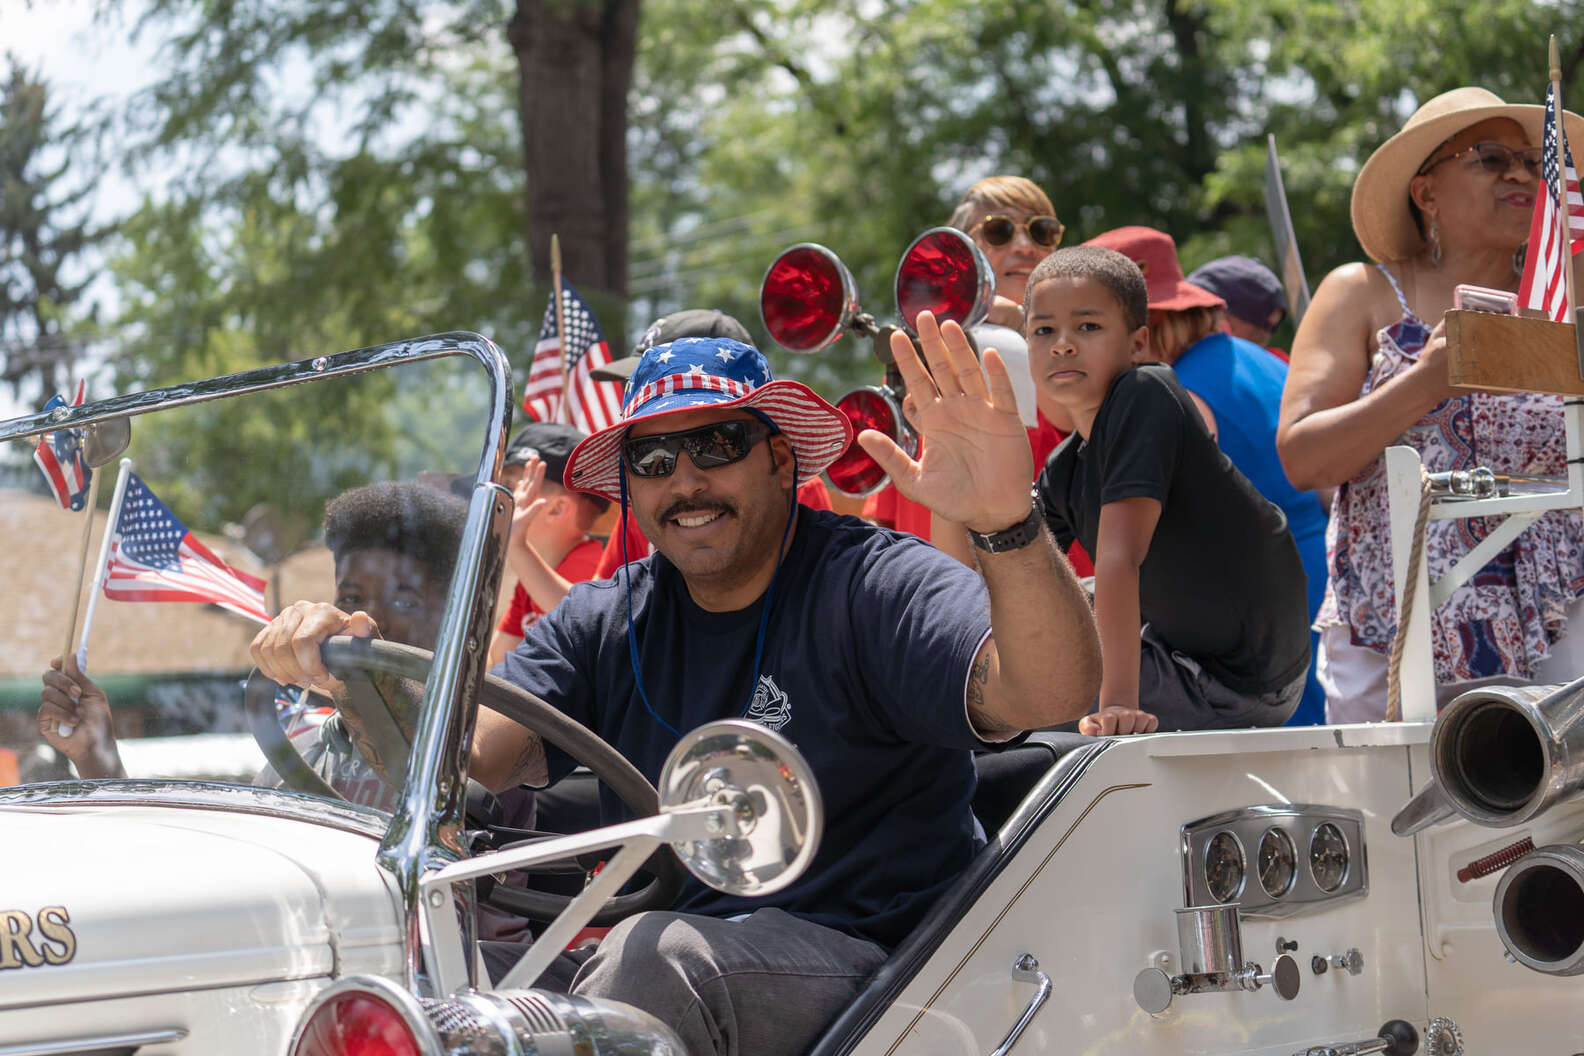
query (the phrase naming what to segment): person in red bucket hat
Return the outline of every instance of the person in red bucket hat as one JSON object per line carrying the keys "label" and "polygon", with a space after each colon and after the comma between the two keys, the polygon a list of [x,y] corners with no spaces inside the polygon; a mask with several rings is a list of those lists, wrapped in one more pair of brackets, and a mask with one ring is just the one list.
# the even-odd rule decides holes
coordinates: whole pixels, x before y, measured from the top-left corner
{"label": "person in red bucket hat", "polygon": [[[646,350],[631,377],[621,422],[582,441],[567,460],[564,482],[627,504],[658,553],[626,565],[616,580],[575,584],[496,671],[597,732],[653,781],[683,732],[727,716],[758,722],[795,741],[813,770],[825,808],[825,833],[810,869],[782,890],[754,899],[728,895],[688,878],[671,911],[637,914],[618,924],[595,950],[563,953],[540,983],[633,1004],[673,1026],[693,1056],[726,1051],[771,1056],[800,1054],[969,864],[981,843],[971,813],[972,749],[1083,715],[1099,688],[1098,640],[1086,597],[1044,527],[1030,495],[1031,456],[1004,362],[988,353],[983,374],[964,333],[953,323],[938,329],[926,312],[917,324],[933,380],[904,334],[892,346],[908,388],[908,414],[928,441],[918,462],[873,430],[858,439],[908,495],[977,533],[982,576],[914,537],[796,504],[796,486],[842,452],[849,438],[846,416],[796,381],[776,381],[756,348],[723,338],[685,338]],[[572,760],[502,715],[480,710],[469,773],[490,788],[543,784],[570,771]],[[359,628],[322,610],[310,625],[284,617],[259,635],[253,654],[266,675],[289,682],[329,676],[299,655],[300,643]],[[480,948],[496,979],[511,962]],[[605,821],[624,817],[625,809],[604,798]]]}
{"label": "person in red bucket hat", "polygon": [[[1169,365],[1200,411],[1206,427],[1223,452],[1261,495],[1283,511],[1304,567],[1310,618],[1320,610],[1326,584],[1326,507],[1316,493],[1295,488],[1284,473],[1276,449],[1276,430],[1287,365],[1257,345],[1223,331],[1224,299],[1184,279],[1173,238],[1163,231],[1132,225],[1104,233],[1086,244],[1112,249],[1131,259],[1144,274],[1148,297],[1148,360]],[[1311,666],[1302,698],[1287,724],[1304,725],[1324,723],[1324,693],[1315,677],[1314,660],[1319,637],[1311,633]]]}

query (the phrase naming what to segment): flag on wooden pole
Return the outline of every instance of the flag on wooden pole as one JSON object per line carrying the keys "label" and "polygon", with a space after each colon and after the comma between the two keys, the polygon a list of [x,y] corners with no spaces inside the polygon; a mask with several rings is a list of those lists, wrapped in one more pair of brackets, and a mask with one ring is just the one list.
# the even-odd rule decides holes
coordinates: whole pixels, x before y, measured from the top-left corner
{"label": "flag on wooden pole", "polygon": [[[1554,321],[1567,321],[1569,317],[1568,289],[1571,254],[1584,249],[1584,204],[1571,153],[1559,132],[1560,111],[1557,86],[1554,80],[1547,88],[1542,149],[1541,179],[1536,188],[1536,198],[1525,262],[1518,292],[1520,307],[1543,310]],[[1569,219],[1565,225],[1562,220],[1564,208]]]}
{"label": "flag on wooden pole", "polygon": [[127,601],[175,601],[211,603],[264,624],[271,620],[264,604],[265,580],[230,567],[191,533],[136,474],[129,474],[124,500],[115,520],[107,529],[111,536],[110,554],[102,591],[108,599]]}
{"label": "flag on wooden pole", "polygon": [[534,420],[567,422],[588,434],[614,425],[620,418],[621,387],[613,383],[594,380],[590,372],[611,362],[611,353],[592,310],[569,283],[561,283],[559,313],[554,296],[548,303],[524,393],[524,409]]}

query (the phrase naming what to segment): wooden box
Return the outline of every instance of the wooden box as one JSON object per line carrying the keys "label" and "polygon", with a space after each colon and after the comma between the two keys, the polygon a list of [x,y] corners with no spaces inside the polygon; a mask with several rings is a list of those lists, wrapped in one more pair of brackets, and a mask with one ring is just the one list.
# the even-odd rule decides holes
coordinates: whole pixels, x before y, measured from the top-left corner
{"label": "wooden box", "polygon": [[1553,393],[1563,395],[1584,395],[1584,382],[1581,378],[1573,324],[1475,311],[1455,310],[1445,313],[1449,383],[1456,386],[1491,391]]}

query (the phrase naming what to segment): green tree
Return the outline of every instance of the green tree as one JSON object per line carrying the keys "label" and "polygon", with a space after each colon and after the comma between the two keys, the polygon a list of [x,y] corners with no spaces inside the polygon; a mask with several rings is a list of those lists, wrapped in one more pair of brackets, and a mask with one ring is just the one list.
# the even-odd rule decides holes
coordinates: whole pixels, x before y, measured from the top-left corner
{"label": "green tree", "polygon": [[49,101],[48,85],[13,56],[8,56],[9,69],[0,92],[0,377],[17,396],[32,387],[38,405],[62,387],[81,349],[78,331],[88,322],[83,295],[93,276],[82,258],[98,237],[84,218],[88,182],[72,187],[69,148],[80,139],[80,129],[64,127]]}

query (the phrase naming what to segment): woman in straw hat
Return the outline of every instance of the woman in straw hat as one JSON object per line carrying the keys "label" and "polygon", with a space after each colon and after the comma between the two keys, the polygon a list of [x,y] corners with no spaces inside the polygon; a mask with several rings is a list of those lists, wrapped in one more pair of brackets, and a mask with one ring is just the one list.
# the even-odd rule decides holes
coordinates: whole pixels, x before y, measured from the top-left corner
{"label": "woman in straw hat", "polygon": [[[1385,711],[1387,659],[1395,627],[1390,538],[1382,454],[1389,444],[1412,444],[1432,472],[1485,465],[1499,472],[1559,475],[1565,470],[1564,428],[1559,398],[1541,395],[1459,394],[1447,384],[1444,316],[1460,283],[1515,291],[1538,183],[1543,107],[1510,105],[1482,88],[1464,87],[1430,99],[1364,163],[1352,195],[1353,230],[1373,263],[1345,264],[1324,279],[1297,333],[1281,409],[1278,448],[1288,476],[1301,489],[1337,488],[1328,534],[1329,582],[1317,623],[1322,633],[1318,667],[1330,722],[1380,719]],[[1443,701],[1477,679],[1565,681],[1584,668],[1584,649],[1569,657],[1584,635],[1566,633],[1584,592],[1584,527],[1577,512],[1547,514],[1437,610],[1432,626],[1436,675]],[[1443,574],[1487,532],[1483,521],[1432,521],[1425,549],[1432,580]],[[1568,113],[1567,135],[1584,144],[1584,120]]]}

